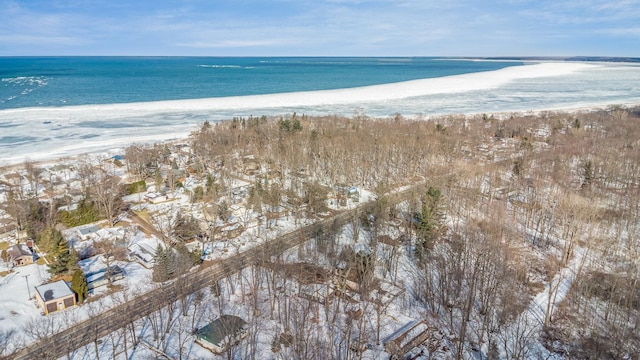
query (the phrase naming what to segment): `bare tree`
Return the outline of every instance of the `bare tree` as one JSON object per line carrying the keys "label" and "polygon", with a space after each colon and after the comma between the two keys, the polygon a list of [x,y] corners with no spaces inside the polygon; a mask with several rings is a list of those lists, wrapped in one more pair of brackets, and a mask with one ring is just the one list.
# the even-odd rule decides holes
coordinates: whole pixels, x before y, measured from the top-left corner
{"label": "bare tree", "polygon": [[527,359],[532,356],[530,346],[536,342],[539,327],[535,326],[533,321],[525,314],[521,315],[499,335],[502,346],[505,353],[509,359]]}
{"label": "bare tree", "polygon": [[109,286],[113,285],[112,284],[112,270],[113,272],[112,263],[114,260],[121,261],[126,260],[127,256],[126,241],[123,239],[116,239],[115,241],[109,240],[103,240],[96,242],[94,242],[93,246],[99,254],[102,254],[106,265],[105,274]]}
{"label": "bare tree", "polygon": [[91,194],[95,199],[101,210],[111,225],[114,221],[118,212],[122,210],[123,206],[121,199],[123,192],[123,188],[120,183],[120,180],[117,176],[109,174],[103,170],[98,170],[95,175],[95,182],[91,190]]}

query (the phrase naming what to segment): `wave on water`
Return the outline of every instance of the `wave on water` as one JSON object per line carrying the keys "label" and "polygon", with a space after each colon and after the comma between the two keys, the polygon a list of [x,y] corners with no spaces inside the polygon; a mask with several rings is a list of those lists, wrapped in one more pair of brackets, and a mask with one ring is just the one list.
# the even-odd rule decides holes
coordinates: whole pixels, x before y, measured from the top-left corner
{"label": "wave on water", "polygon": [[4,99],[0,99],[0,103],[4,103],[15,99],[22,95],[26,95],[37,89],[48,85],[49,78],[43,76],[18,76],[20,77],[2,78],[0,81],[4,86],[5,90],[11,94]]}
{"label": "wave on water", "polygon": [[2,78],[1,81],[7,83],[21,85],[27,85],[31,86],[35,85],[39,86],[43,86],[47,85],[47,78],[42,76],[19,76],[21,77],[6,78]]}
{"label": "wave on water", "polygon": [[249,69],[254,68],[250,66],[230,65],[214,65],[200,64],[196,66],[198,67],[205,68],[224,68],[243,69]]}

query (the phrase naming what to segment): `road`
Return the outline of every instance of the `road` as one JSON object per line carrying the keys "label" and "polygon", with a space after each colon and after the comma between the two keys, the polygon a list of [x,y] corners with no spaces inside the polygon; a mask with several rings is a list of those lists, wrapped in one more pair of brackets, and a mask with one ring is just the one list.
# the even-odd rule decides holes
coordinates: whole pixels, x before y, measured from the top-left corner
{"label": "road", "polygon": [[[369,209],[374,205],[373,201],[359,205],[356,209],[339,212],[335,215],[256,246],[248,250],[211,263],[206,266],[202,266],[199,270],[190,272],[171,282],[131,300],[124,304],[116,306],[97,316],[76,324],[69,328],[34,343],[15,354],[1,359],[57,359],[73,351],[122,328],[136,320],[151,314],[187,295],[191,294],[235,273],[252,264],[256,264],[263,260],[279,254],[292,247],[302,244],[310,239],[320,229],[326,233],[332,228],[343,226],[360,213]],[[388,195],[389,203],[397,203],[407,196],[424,183],[420,182],[408,189]]]}

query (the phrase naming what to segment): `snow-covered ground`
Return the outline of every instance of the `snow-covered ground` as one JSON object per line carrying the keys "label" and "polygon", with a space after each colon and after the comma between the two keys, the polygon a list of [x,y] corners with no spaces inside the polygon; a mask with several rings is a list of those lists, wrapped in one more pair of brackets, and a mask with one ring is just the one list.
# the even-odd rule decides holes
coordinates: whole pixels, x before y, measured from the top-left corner
{"label": "snow-covered ground", "polygon": [[586,250],[578,247],[574,252],[574,256],[565,267],[558,270],[551,280],[545,283],[544,290],[540,291],[531,301],[527,308],[518,317],[514,322],[503,329],[502,333],[497,336],[503,340],[504,350],[509,353],[503,353],[504,356],[515,354],[520,354],[528,358],[562,359],[561,355],[549,352],[539,341],[539,335],[545,323],[545,317],[552,318],[558,306],[567,296],[572,284],[585,260]]}
{"label": "snow-covered ground", "polygon": [[[250,267],[220,282],[221,297],[214,295],[210,289],[202,289],[203,301],[196,306],[196,298],[194,294],[189,299],[190,307],[186,317],[182,316],[180,306],[173,307],[173,316],[169,316],[168,309],[158,312],[156,321],[166,324],[172,318],[171,329],[164,340],[153,338],[153,322],[149,316],[136,322],[136,329],[139,334],[139,340],[145,344],[128,350],[129,359],[144,359],[162,351],[171,358],[177,358],[180,354],[185,358],[193,359],[214,358],[226,358],[225,354],[217,356],[194,342],[195,338],[191,333],[192,323],[197,329],[223,314],[237,315],[250,323],[252,335],[230,351],[234,358],[279,359],[291,358],[293,347],[280,346],[278,352],[273,352],[273,339],[288,326],[296,325],[306,327],[295,331],[308,331],[310,346],[321,342],[330,343],[330,333],[337,330],[345,331],[347,318],[341,307],[354,310],[361,308],[366,315],[360,318],[358,326],[352,325],[353,334],[372,339],[376,339],[375,330],[380,327],[380,344],[370,343],[362,355],[362,359],[378,360],[388,358],[389,354],[383,351],[382,340],[408,323],[421,317],[424,312],[420,305],[410,300],[413,295],[389,283],[381,287],[388,291],[395,291],[395,295],[380,309],[380,319],[370,315],[376,313],[375,295],[370,299],[362,299],[355,293],[350,294],[358,303],[341,302],[335,299],[327,307],[304,299],[297,294],[314,288],[307,285],[301,285],[295,279],[284,277],[275,272],[271,275],[276,277],[275,289],[270,287],[263,268]],[[311,244],[307,243],[284,253],[281,257],[285,264],[307,263],[328,265],[331,261],[319,254]],[[337,236],[336,243],[339,248],[354,247],[370,242],[367,232],[360,228],[357,232],[347,224]],[[103,338],[97,351],[106,358],[111,357],[115,345],[119,356],[123,356],[122,332]],[[412,272],[403,270],[414,265],[406,256],[400,256],[400,266],[395,283],[402,286],[411,283]],[[94,343],[73,352],[72,359],[84,359],[94,357]],[[272,309],[270,304],[273,290],[279,292]],[[375,274],[382,276],[379,267]],[[296,318],[286,321],[288,315]],[[333,336],[347,336],[343,333]],[[320,284],[320,289],[328,286]],[[385,246],[380,244],[380,251]]]}
{"label": "snow-covered ground", "polygon": [[[0,315],[0,331],[8,331],[21,328],[34,319],[41,317],[41,310],[34,299],[35,293],[35,287],[47,281],[50,277],[48,270],[48,266],[44,265],[31,264],[12,268],[10,273],[6,276],[0,278]],[[9,271],[8,267],[0,267],[0,271]]]}

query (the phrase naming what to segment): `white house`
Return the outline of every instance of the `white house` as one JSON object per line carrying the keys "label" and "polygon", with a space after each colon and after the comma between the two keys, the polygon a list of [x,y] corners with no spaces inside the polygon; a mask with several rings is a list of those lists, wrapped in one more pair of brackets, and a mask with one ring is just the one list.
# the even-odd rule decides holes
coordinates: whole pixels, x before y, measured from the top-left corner
{"label": "white house", "polygon": [[35,297],[42,308],[45,314],[49,314],[49,313],[62,310],[76,305],[75,295],[64,280],[60,280],[52,283],[45,284],[35,287],[36,292]]}

